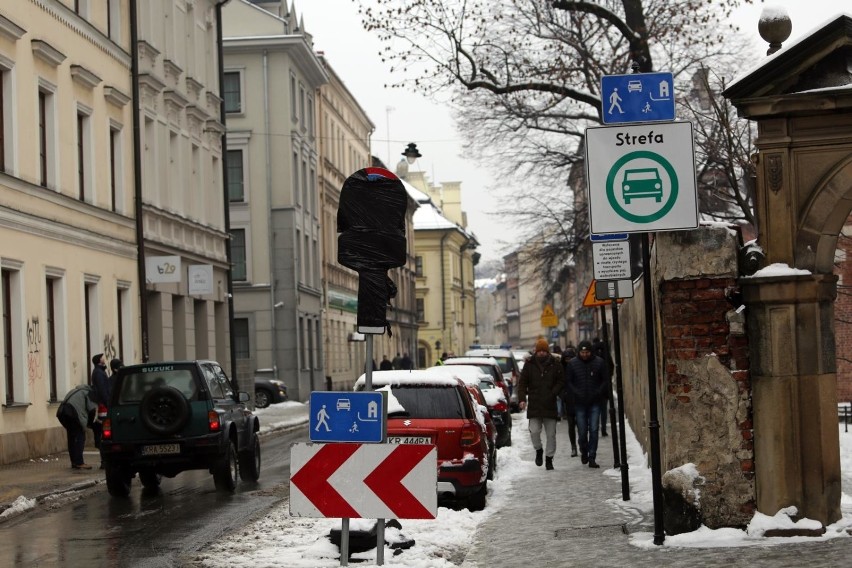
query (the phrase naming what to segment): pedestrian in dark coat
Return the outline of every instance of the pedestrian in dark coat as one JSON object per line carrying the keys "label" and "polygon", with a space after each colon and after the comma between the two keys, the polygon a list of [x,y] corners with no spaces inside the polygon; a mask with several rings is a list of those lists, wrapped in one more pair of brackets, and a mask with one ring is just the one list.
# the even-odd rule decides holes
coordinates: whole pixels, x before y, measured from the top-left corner
{"label": "pedestrian in dark coat", "polygon": [[595,461],[598,442],[598,433],[601,405],[609,380],[606,362],[592,353],[592,344],[587,341],[581,341],[578,347],[578,356],[569,361],[566,370],[566,387],[574,398],[575,414],[577,422],[582,463],[592,468],[600,467]]}
{"label": "pedestrian in dark coat", "polygon": [[[569,431],[569,437],[572,448],[571,457],[575,457],[578,455],[577,446],[576,420],[574,399],[569,388],[563,389],[562,397],[564,410]],[[573,346],[569,344],[561,355],[561,363],[567,381],[567,368],[570,361],[576,356],[576,352]]]}
{"label": "pedestrian in dark coat", "polygon": [[88,385],[81,385],[69,391],[57,411],[57,417],[62,425],[66,429],[67,439],[67,446],[72,468],[77,469],[92,469],[91,465],[86,464],[83,457],[86,435],[85,429],[93,424],[95,417],[97,405],[92,398],[94,389]]}
{"label": "pedestrian in dark coat", "polygon": [[400,364],[402,370],[413,370],[413,364],[412,360],[407,352],[405,352],[401,360]]}
{"label": "pedestrian in dark coat", "polygon": [[[557,397],[561,395],[564,388],[564,378],[561,364],[550,352],[547,341],[542,338],[535,343],[535,354],[525,364],[518,382],[518,401],[521,411],[526,410],[532,444],[536,451],[535,460],[536,465],[541,466],[543,454],[546,462],[546,469],[553,470],[552,460],[556,450]],[[541,433],[543,428],[546,435],[546,447],[542,449]]]}
{"label": "pedestrian in dark coat", "polygon": [[606,395],[601,404],[601,411],[600,430],[602,438],[608,436],[607,429],[607,413],[608,407],[611,403],[612,395],[612,377],[614,369],[614,363],[607,344],[597,337],[592,340],[592,354],[604,360],[607,364],[608,373],[610,378]]}
{"label": "pedestrian in dark coat", "polygon": [[[111,392],[111,385],[110,380],[106,372],[106,360],[104,354],[100,353],[92,357],[93,368],[90,381],[93,391],[92,397],[95,403],[107,409]],[[100,444],[102,435],[102,426],[100,421],[96,419],[92,426],[94,438],[94,443],[96,448],[100,448]]]}

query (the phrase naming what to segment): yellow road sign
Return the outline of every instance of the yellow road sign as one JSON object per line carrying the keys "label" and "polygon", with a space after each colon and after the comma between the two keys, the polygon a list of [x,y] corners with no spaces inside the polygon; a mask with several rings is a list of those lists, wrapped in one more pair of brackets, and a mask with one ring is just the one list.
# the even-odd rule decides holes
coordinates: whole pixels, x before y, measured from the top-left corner
{"label": "yellow road sign", "polygon": [[546,304],[541,315],[541,323],[542,327],[556,327],[558,324],[558,318],[553,310],[552,305]]}

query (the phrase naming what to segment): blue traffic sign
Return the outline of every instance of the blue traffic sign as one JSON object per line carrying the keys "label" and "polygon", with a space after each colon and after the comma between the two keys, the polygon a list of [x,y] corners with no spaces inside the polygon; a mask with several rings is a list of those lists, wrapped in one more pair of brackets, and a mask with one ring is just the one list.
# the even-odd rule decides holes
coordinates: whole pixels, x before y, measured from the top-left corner
{"label": "blue traffic sign", "polygon": [[675,119],[675,109],[672,73],[645,73],[641,74],[613,75],[601,77],[601,85],[603,120],[604,124],[630,123],[658,121],[671,121]]}
{"label": "blue traffic sign", "polygon": [[379,391],[356,392],[346,391],[317,391],[310,394],[309,433],[311,442],[379,443],[385,441],[386,437],[387,412],[386,393]]}
{"label": "blue traffic sign", "polygon": [[591,234],[589,239],[593,242],[598,242],[621,241],[628,240],[629,236],[628,233],[611,233],[609,234]]}

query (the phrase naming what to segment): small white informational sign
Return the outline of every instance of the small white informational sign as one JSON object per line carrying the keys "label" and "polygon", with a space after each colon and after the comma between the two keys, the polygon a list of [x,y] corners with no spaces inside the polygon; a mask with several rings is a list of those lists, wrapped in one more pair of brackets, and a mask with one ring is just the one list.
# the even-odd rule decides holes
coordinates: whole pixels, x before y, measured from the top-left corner
{"label": "small white informational sign", "polygon": [[212,265],[192,265],[188,267],[189,295],[205,295],[212,294],[214,290],[214,274]]}
{"label": "small white informational sign", "polygon": [[612,241],[610,242],[592,242],[594,269],[594,278],[599,281],[627,279],[631,278],[630,253],[629,241]]}

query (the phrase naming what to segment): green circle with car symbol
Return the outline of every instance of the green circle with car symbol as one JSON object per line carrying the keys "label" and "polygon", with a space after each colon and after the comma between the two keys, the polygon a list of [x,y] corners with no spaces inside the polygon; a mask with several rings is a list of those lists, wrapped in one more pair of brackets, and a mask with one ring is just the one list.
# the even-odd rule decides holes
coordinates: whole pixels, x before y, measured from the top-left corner
{"label": "green circle with car symbol", "polygon": [[[615,212],[624,219],[637,223],[648,223],[656,221],[662,218],[671,211],[677,200],[678,190],[678,182],[675,170],[667,160],[658,154],[648,151],[636,151],[627,154],[617,160],[610,170],[606,182],[606,193],[608,201]],[[634,160],[646,159],[656,163],[666,172],[669,177],[671,188],[669,197],[656,212],[645,215],[641,215],[629,212],[621,204],[616,197],[616,177],[623,166]],[[624,177],[621,187],[621,196],[626,206],[633,200],[642,199],[653,199],[658,203],[662,202],[663,197],[662,184],[658,169],[654,167],[636,168],[624,170]]]}

